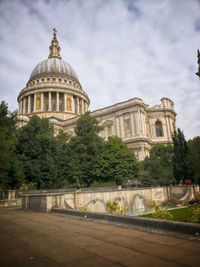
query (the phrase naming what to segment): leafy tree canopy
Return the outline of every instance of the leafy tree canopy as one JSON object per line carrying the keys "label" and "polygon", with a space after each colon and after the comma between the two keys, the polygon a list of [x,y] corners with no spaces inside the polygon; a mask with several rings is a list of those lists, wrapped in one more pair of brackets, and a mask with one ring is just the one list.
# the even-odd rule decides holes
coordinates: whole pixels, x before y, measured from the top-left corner
{"label": "leafy tree canopy", "polygon": [[60,187],[62,183],[62,177],[58,177],[58,165],[56,160],[57,158],[58,149],[56,146],[57,143],[53,133],[53,129],[48,120],[49,119],[44,118],[40,119],[38,116],[33,116],[27,125],[20,129],[19,129],[17,145],[16,146],[16,152],[19,156],[24,168],[25,181],[35,183],[38,189],[43,188],[53,188]]}
{"label": "leafy tree canopy", "polygon": [[128,148],[122,141],[120,138],[116,137],[110,137],[106,143],[105,148],[101,162],[102,174],[103,177],[108,179],[109,180],[114,180],[117,185],[125,185],[128,180],[130,179],[134,179],[137,177],[138,165],[134,153],[130,150]]}
{"label": "leafy tree canopy", "polygon": [[187,163],[188,146],[184,136],[183,131],[181,131],[178,127],[178,130],[174,132],[173,141],[173,168],[174,176],[177,182],[179,183],[179,182],[189,178],[190,176],[190,175]]}
{"label": "leafy tree canopy", "polygon": [[[21,179],[24,176],[19,174],[22,172],[22,171],[18,161],[14,152],[14,148],[16,140],[16,115],[15,113],[11,113],[8,111],[8,107],[4,100],[2,101],[0,105],[0,188],[13,188],[11,189],[18,187]],[[18,178],[21,177],[20,179]]]}
{"label": "leafy tree canopy", "polygon": [[187,162],[188,168],[191,172],[191,177],[194,182],[200,184],[200,136],[198,136],[188,141],[188,149]]}
{"label": "leafy tree canopy", "polygon": [[141,180],[142,184],[152,186],[154,186],[161,185],[159,186],[168,185],[174,182],[173,175],[173,166],[172,162],[173,152],[173,148],[171,145],[167,145],[167,146],[159,144],[160,145],[155,145],[151,148],[149,157],[146,157],[142,164],[143,170],[141,177]]}
{"label": "leafy tree canopy", "polygon": [[98,125],[98,121],[95,118],[91,117],[89,113],[86,113],[80,117],[75,128],[75,136],[71,138],[69,143],[70,157],[68,165],[69,169],[68,170],[69,179],[71,183],[76,183],[77,187],[84,185],[89,186],[97,179],[100,174],[99,167],[99,161],[101,157],[101,153],[104,145],[103,139],[98,135],[102,127]]}

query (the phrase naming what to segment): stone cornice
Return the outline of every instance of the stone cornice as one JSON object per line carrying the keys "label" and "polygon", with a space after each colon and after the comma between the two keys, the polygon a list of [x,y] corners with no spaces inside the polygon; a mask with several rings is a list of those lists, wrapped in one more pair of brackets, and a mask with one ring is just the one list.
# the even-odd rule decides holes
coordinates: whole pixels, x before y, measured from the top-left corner
{"label": "stone cornice", "polygon": [[126,144],[132,143],[145,142],[146,142],[151,145],[152,143],[152,142],[149,138],[145,137],[137,136],[139,137],[135,136],[134,137],[134,138],[125,139],[122,141]]}
{"label": "stone cornice", "polygon": [[145,110],[148,106],[141,100],[143,99],[137,98],[133,98],[126,101],[120,102],[119,102],[113,105],[105,107],[105,108],[95,110],[91,112],[91,115],[95,117],[101,116],[106,114],[122,110],[122,109],[129,108],[135,106],[140,106],[144,108]]}
{"label": "stone cornice", "polygon": [[152,108],[149,108],[148,111],[149,116],[151,113],[162,112],[162,113],[164,112],[167,113],[165,112],[173,113],[176,117],[177,113],[173,110],[175,109],[169,108],[154,108],[156,109]]}

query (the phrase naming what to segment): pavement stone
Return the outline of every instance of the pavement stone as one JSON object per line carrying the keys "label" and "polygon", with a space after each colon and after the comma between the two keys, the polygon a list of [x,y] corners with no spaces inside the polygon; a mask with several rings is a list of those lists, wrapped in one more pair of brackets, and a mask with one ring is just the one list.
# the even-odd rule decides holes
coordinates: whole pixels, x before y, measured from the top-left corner
{"label": "pavement stone", "polygon": [[76,217],[30,211],[12,208],[0,208],[0,266],[3,267],[84,267],[118,267],[122,266],[133,267],[141,267],[145,266],[158,267],[195,267],[200,266],[200,244],[199,240],[189,240],[160,234],[144,232],[128,227],[114,225],[106,222],[89,220]]}

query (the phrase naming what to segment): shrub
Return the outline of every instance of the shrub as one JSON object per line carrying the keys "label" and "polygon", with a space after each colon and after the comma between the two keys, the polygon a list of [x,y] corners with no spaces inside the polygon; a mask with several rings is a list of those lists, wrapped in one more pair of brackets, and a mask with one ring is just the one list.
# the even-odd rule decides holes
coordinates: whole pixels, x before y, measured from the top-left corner
{"label": "shrub", "polygon": [[196,195],[196,202],[199,203],[200,203],[200,193],[199,191]]}
{"label": "shrub", "polygon": [[192,213],[192,217],[190,218],[190,222],[195,223],[200,223],[200,207],[195,207],[197,208],[193,208]]}
{"label": "shrub", "polygon": [[200,192],[198,192],[197,194],[196,192],[196,196],[195,199],[190,200],[188,203],[190,205],[200,204]]}
{"label": "shrub", "polygon": [[88,211],[88,208],[86,206],[82,205],[80,205],[78,209],[81,211]]}
{"label": "shrub", "polygon": [[115,201],[111,202],[113,201],[108,201],[106,204],[106,210],[108,213],[115,214],[120,214],[122,215],[127,214],[128,210],[128,205],[126,204],[122,205],[121,206],[119,202]]}
{"label": "shrub", "polygon": [[162,205],[163,204],[158,201],[152,201],[152,204],[151,205],[154,209],[154,213],[152,214],[153,218],[164,219],[168,220],[172,220],[173,219],[173,215],[168,211],[168,209],[163,207]]}

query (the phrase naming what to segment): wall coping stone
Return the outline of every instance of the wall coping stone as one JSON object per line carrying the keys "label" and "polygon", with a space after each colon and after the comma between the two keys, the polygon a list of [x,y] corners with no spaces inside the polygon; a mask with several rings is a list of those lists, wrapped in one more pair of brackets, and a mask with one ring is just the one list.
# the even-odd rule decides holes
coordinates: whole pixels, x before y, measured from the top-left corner
{"label": "wall coping stone", "polygon": [[108,222],[115,223],[126,224],[124,225],[139,227],[143,229],[152,229],[152,230],[168,232],[180,234],[185,235],[189,235],[194,237],[200,235],[200,225],[198,224],[182,222],[173,221],[165,220],[150,218],[146,218],[134,216],[116,215],[104,213],[85,212],[85,211],[72,210],[57,208],[53,208],[52,212],[54,213],[58,213],[66,215],[76,216],[81,217],[87,219],[92,219],[108,221]]}
{"label": "wall coping stone", "polygon": [[[47,192],[45,193],[24,193],[20,195],[23,196],[51,196],[54,195],[52,196],[57,195],[61,195],[66,194],[66,192],[60,192],[56,193]],[[67,194],[68,193],[70,192],[67,192]]]}
{"label": "wall coping stone", "polygon": [[[109,192],[129,191],[145,190],[154,189],[172,188],[173,187],[181,188],[182,187],[187,188],[191,188],[198,187],[198,185],[168,185],[170,186],[145,187],[130,187],[118,189],[118,188],[95,188],[81,188],[80,190],[74,189],[67,189],[62,191],[54,192],[56,191],[52,192],[50,189],[48,192],[48,189],[43,191],[43,192],[39,190],[34,192],[30,190],[30,192],[22,192],[21,196],[38,195],[55,195],[70,194],[74,193],[78,194],[87,193]],[[55,188],[54,190],[56,190]]]}

